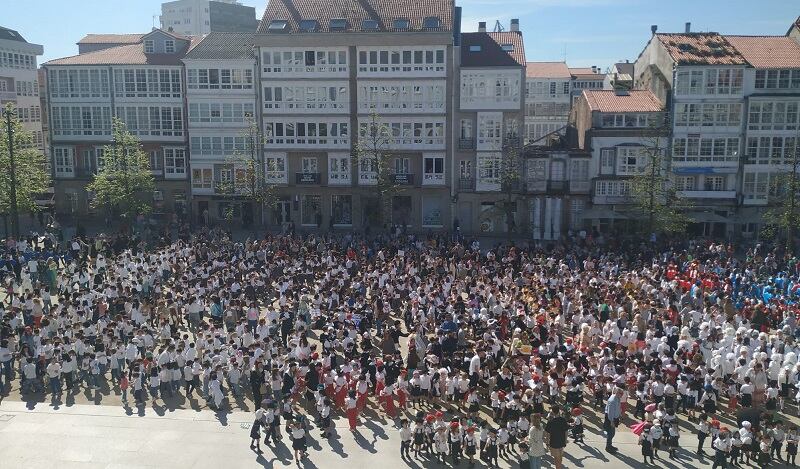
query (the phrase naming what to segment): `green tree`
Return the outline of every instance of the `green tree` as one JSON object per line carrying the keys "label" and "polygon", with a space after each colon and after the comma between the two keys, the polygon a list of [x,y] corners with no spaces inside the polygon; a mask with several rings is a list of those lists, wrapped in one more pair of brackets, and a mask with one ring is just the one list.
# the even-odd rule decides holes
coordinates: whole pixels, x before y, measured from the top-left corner
{"label": "green tree", "polygon": [[787,254],[794,255],[794,247],[795,233],[800,223],[800,174],[800,143],[796,137],[794,145],[785,147],[785,159],[788,164],[784,170],[775,174],[772,180],[770,199],[771,208],[765,214],[766,225],[765,234],[769,236],[779,237],[785,237],[786,249]]}
{"label": "green tree", "polygon": [[516,132],[507,132],[503,141],[501,157],[499,164],[499,175],[501,190],[506,198],[499,204],[505,218],[507,232],[510,236],[517,231],[516,220],[516,209],[518,201],[524,194],[522,176],[523,172],[522,165],[521,150],[519,144],[519,139]]}
{"label": "green tree", "polygon": [[683,212],[689,205],[678,197],[670,176],[665,153],[665,133],[662,127],[652,127],[645,134],[642,154],[646,160],[642,169],[631,181],[630,194],[634,204],[634,212],[642,218],[645,224],[641,225],[649,234],[661,232],[671,234],[684,233],[690,220]]}
{"label": "green tree", "polygon": [[36,148],[32,134],[25,129],[15,114],[15,107],[9,103],[2,112],[5,118],[0,128],[0,213],[11,216],[11,232],[15,237],[19,236],[18,214],[36,212],[41,208],[36,202],[37,196],[47,191],[50,184],[50,179],[47,169],[46,159],[40,150]]}
{"label": "green tree", "polygon": [[226,157],[226,163],[232,171],[233,180],[217,183],[217,192],[237,196],[241,199],[251,203],[251,214],[253,222],[257,220],[259,224],[263,223],[263,211],[264,207],[271,209],[275,207],[278,200],[277,185],[270,181],[264,161],[262,149],[264,142],[263,134],[256,121],[248,117],[248,126],[241,134],[244,139],[244,146],[236,149],[234,153]]}
{"label": "green tree", "polygon": [[[378,199],[378,213],[367,213],[378,217],[378,221],[389,225],[392,221],[392,204],[394,196],[400,193],[404,190],[403,184],[399,184],[395,172],[391,147],[392,132],[390,128],[382,122],[377,113],[373,111],[368,122],[360,127],[358,143],[356,147],[353,162],[359,173],[371,173],[376,175],[375,191]],[[363,210],[370,210],[365,206]]]}
{"label": "green tree", "polygon": [[151,172],[149,157],[143,150],[140,142],[137,137],[130,133],[123,122],[118,119],[114,118],[112,125],[112,144],[103,148],[102,161],[98,161],[99,170],[86,189],[96,194],[93,203],[96,207],[105,207],[112,213],[118,214],[124,218],[129,220],[139,214],[149,213],[152,209],[152,196],[155,185],[154,178]]}

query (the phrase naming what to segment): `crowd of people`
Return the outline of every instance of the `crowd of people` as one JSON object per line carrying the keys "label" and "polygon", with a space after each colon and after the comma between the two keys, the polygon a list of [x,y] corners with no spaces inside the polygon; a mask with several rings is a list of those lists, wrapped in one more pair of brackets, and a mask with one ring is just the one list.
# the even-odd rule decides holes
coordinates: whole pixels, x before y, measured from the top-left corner
{"label": "crowd of people", "polygon": [[558,243],[482,247],[479,242],[393,233],[368,240],[354,234],[338,236],[267,235],[235,243],[226,232],[212,229],[163,238],[153,246],[128,235],[77,237],[62,243],[48,236],[5,241],[0,266],[4,294],[0,299],[0,386],[7,395],[16,382],[23,399],[49,394],[54,402],[70,394],[106,387],[121,395],[123,404],[141,406],[178,397],[204,399],[210,408],[223,412],[238,402],[252,401],[256,408],[250,435],[254,451],[289,436],[296,460],[304,457],[312,420],[324,439],[335,433],[333,419],[341,414],[353,432],[375,411],[399,427],[402,457],[498,465],[498,457],[539,467],[548,451],[559,469],[569,439],[582,446],[587,422],[594,422],[606,440],[605,450],[615,454],[614,437],[621,423],[637,434],[644,464],[653,463],[661,451],[672,459],[690,456],[680,450],[682,433],[695,432],[699,446],[690,455],[722,468],[747,462],[762,468],[775,459],[794,464],[799,432],[787,414],[800,402],[797,316],[800,260],[759,244],[737,253],[731,245],[687,241],[616,244],[594,235],[575,234]]}

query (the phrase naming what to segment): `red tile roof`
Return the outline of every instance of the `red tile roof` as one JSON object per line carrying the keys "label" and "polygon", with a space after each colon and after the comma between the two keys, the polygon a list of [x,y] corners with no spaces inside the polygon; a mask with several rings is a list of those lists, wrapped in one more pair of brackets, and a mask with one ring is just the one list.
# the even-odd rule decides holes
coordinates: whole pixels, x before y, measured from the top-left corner
{"label": "red tile roof", "polygon": [[144,33],[137,33],[135,34],[88,34],[81,39],[77,44],[128,44],[139,43]]}
{"label": "red tile roof", "polygon": [[679,34],[665,33],[659,33],[655,36],[664,46],[674,61],[679,65],[744,65],[748,62],[721,34],[711,32],[703,33],[683,33]]}
{"label": "red tile roof", "polygon": [[[521,32],[483,32],[463,33],[461,39],[461,65],[467,67],[525,66],[525,55],[523,38]],[[480,51],[471,51],[471,46],[480,46]],[[504,46],[511,45],[511,50],[505,50]]]}
{"label": "red tile roof", "polygon": [[725,37],[753,67],[765,69],[776,68],[800,68],[800,45],[794,39],[784,36],[732,36],[726,35]]}
{"label": "red tile roof", "polygon": [[440,27],[432,30],[438,31],[452,31],[453,21],[454,0],[269,0],[258,29],[258,33],[269,33],[269,24],[274,20],[287,20],[289,24],[289,32],[300,32],[299,23],[303,20],[318,20],[318,32],[330,32],[330,19],[346,19],[348,23],[345,32],[372,31],[362,29],[362,21],[367,20],[377,21],[379,31],[394,31],[394,19],[408,19],[410,23],[409,31],[431,30],[423,28],[423,22],[426,17],[439,17]]}
{"label": "red tile roof", "polygon": [[526,66],[526,76],[529,78],[571,78],[571,73],[565,62],[528,62]]}
{"label": "red tile roof", "polygon": [[613,90],[584,90],[582,95],[588,103],[591,110],[595,111],[611,113],[640,112],[658,112],[663,111],[663,105],[655,95],[649,90],[632,90],[628,91],[623,94],[618,94]]}

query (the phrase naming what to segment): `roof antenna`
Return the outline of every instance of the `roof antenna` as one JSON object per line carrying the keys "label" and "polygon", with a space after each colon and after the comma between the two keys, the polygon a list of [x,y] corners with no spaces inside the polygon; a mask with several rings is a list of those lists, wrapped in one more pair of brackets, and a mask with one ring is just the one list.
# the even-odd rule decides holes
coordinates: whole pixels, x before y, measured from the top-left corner
{"label": "roof antenna", "polygon": [[496,20],[496,23],[494,27],[494,32],[504,32],[505,30],[505,29],[499,20]]}

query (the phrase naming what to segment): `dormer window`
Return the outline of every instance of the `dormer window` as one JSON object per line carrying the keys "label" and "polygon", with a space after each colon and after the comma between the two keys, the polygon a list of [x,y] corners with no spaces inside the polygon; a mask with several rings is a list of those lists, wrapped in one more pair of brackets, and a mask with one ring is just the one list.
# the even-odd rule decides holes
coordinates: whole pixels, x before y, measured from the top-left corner
{"label": "dormer window", "polygon": [[428,17],[424,18],[423,23],[423,27],[427,29],[435,29],[440,28],[441,24],[440,18],[439,17],[431,16],[433,17]]}
{"label": "dormer window", "polygon": [[514,48],[513,44],[502,44],[501,47],[503,51],[508,52],[513,52],[514,50]]}
{"label": "dormer window", "polygon": [[316,32],[318,29],[318,22],[315,20],[301,20],[299,24],[299,30],[303,32]]}
{"label": "dormer window", "polygon": [[469,47],[469,51],[472,52],[481,52],[482,48],[480,45],[470,45]]}
{"label": "dormer window", "polygon": [[175,53],[175,41],[173,40],[166,40],[165,43],[165,53]]}
{"label": "dormer window", "polygon": [[284,20],[272,20],[268,27],[268,31],[272,33],[287,32],[289,27],[288,21]]}
{"label": "dormer window", "polygon": [[369,19],[367,19],[362,21],[362,29],[368,31],[377,31],[379,28],[379,23],[375,20]]}
{"label": "dormer window", "polygon": [[144,43],[144,52],[147,53],[153,53],[155,52],[154,41],[152,40],[145,40]]}
{"label": "dormer window", "polygon": [[347,29],[348,23],[346,19],[342,18],[334,18],[330,20],[330,31],[343,31]]}
{"label": "dormer window", "polygon": [[410,27],[410,21],[407,19],[403,18],[399,18],[394,20],[393,25],[394,29],[399,30],[408,30]]}

